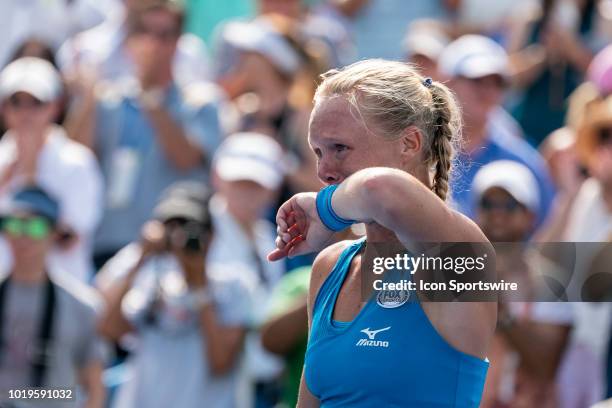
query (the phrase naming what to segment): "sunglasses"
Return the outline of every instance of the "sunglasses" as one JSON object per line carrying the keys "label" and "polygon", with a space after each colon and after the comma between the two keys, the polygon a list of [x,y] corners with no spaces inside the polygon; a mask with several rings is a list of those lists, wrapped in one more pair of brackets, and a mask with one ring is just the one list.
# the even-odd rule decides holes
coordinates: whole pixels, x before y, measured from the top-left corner
{"label": "sunglasses", "polygon": [[19,237],[27,237],[36,240],[42,240],[50,235],[52,228],[50,222],[46,219],[42,217],[31,217],[27,218],[9,217],[4,219],[3,219],[1,224],[3,232],[12,237],[18,238]]}
{"label": "sunglasses", "polygon": [[14,109],[38,109],[45,105],[44,102],[32,97],[26,98],[20,97],[16,95],[12,95],[12,96],[8,98],[8,105]]}
{"label": "sunglasses", "polygon": [[501,201],[497,200],[492,200],[485,197],[480,200],[480,208],[485,211],[501,210],[509,213],[513,213],[523,208],[522,204],[514,199],[510,199]]}
{"label": "sunglasses", "polygon": [[599,130],[598,137],[598,145],[603,146],[611,145],[612,143],[612,127],[605,127],[607,128],[602,128]]}
{"label": "sunglasses", "polygon": [[496,75],[485,76],[487,77],[477,78],[465,78],[476,86],[492,86],[498,89],[502,90],[506,89],[508,84],[504,78],[500,76]]}

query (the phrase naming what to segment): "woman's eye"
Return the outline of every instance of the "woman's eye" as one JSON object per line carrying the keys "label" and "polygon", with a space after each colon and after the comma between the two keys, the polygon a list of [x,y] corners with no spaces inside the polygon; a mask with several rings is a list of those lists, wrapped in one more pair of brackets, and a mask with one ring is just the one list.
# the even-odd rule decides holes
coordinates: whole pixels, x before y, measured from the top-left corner
{"label": "woman's eye", "polygon": [[345,145],[339,144],[335,144],[334,146],[335,150],[341,152],[339,151],[343,151],[349,148]]}

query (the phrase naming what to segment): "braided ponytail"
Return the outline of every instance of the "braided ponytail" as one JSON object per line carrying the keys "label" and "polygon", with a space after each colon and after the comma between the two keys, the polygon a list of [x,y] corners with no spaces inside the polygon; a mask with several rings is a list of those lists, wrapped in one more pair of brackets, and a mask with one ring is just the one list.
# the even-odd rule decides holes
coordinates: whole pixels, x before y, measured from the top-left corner
{"label": "braided ponytail", "polygon": [[447,87],[440,83],[433,83],[431,87],[432,99],[433,128],[432,137],[430,162],[435,164],[435,169],[432,188],[435,194],[445,201],[447,197],[450,176],[452,168],[452,163],[461,125],[461,119],[456,104],[452,103],[453,97]]}

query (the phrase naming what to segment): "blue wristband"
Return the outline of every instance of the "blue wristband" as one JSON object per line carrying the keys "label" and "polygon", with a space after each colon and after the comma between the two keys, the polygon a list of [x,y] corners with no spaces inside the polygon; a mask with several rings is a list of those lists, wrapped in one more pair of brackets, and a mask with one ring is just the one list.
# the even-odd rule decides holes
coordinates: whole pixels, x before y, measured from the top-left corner
{"label": "blue wristband", "polygon": [[357,221],[344,219],[338,216],[334,211],[332,207],[332,198],[333,194],[338,187],[337,183],[336,185],[330,185],[320,190],[316,198],[316,206],[319,217],[324,225],[329,229],[333,231],[342,231]]}

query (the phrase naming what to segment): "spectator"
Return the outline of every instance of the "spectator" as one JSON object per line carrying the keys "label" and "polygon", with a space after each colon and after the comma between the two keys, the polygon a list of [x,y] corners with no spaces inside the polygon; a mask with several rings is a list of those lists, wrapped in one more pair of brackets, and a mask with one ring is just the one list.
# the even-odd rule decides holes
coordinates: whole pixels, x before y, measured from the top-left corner
{"label": "spectator", "polygon": [[[55,239],[62,233],[57,229],[60,213],[59,203],[37,186],[27,186],[15,193],[10,201],[5,204],[2,230],[9,242],[15,261],[8,274],[4,271],[0,285],[0,303],[2,311],[0,324],[2,364],[0,368],[0,384],[2,399],[7,398],[9,390],[18,390],[27,387],[62,388],[73,388],[73,392],[78,392],[76,386],[80,385],[85,394],[77,396],[78,406],[103,408],[105,394],[101,379],[105,348],[96,331],[95,294],[92,289],[63,274],[57,274],[54,268],[47,260]],[[74,401],[46,400],[45,407],[75,407]],[[9,401],[1,401],[3,407]]]}
{"label": "spectator", "polygon": [[[255,19],[235,19],[220,24],[215,30],[214,48],[216,65],[215,76],[221,78],[230,72],[239,59],[241,47],[236,48],[232,42],[227,40],[233,36],[227,30],[235,31],[234,24],[240,26],[244,23],[252,23],[263,24],[264,28],[279,28],[269,24],[269,19],[260,17],[274,15],[283,17],[293,25],[292,30],[296,30],[299,27],[304,43],[317,44],[319,48],[324,48],[329,67],[339,67],[354,61],[354,49],[348,32],[343,26],[332,19],[320,13],[314,13],[305,0],[255,0],[256,14]],[[289,30],[283,29],[280,34],[285,34]]]}
{"label": "spectator", "polygon": [[576,89],[569,98],[569,103],[565,126],[552,132],[540,145],[539,150],[546,161],[556,190],[555,198],[548,217],[548,221],[537,233],[536,240],[542,242],[556,242],[565,241],[564,232],[567,226],[567,222],[575,199],[582,184],[588,176],[588,171],[586,167],[579,159],[576,147],[576,133],[588,112],[587,107],[594,101],[598,100],[601,96],[597,83],[585,82]]}
{"label": "spectator", "polygon": [[307,129],[314,91],[319,75],[327,64],[325,59],[310,47],[307,39],[302,36],[294,21],[278,15],[267,15],[249,23],[230,23],[224,32],[225,40],[240,52],[240,57],[232,72],[219,80],[230,99],[235,101],[235,106],[239,113],[241,123],[236,126],[238,131],[253,131],[267,134],[275,138],[291,158],[294,169],[288,176],[288,188],[292,191],[300,191],[318,189],[321,185],[314,175],[315,159],[307,143]]}
{"label": "spectator", "polygon": [[104,334],[116,341],[129,332],[137,335],[139,341],[128,361],[133,376],[119,391],[114,407],[201,407],[230,408],[242,406],[237,398],[243,342],[251,320],[253,283],[242,265],[228,262],[223,264],[211,262],[207,257],[209,244],[214,236],[208,207],[208,195],[204,188],[194,189],[193,184],[178,183],[170,187],[154,210],[154,218],[143,227],[140,242],[131,243],[108,262],[98,276],[98,283],[109,305],[100,327]]}
{"label": "spectator", "polygon": [[[89,150],[68,138],[63,129],[53,123],[58,111],[62,85],[60,76],[50,63],[42,59],[27,57],[15,61],[7,66],[0,75],[0,96],[3,106],[3,119],[9,129],[0,142],[0,200],[6,199],[17,189],[29,183],[39,184],[59,200],[61,212],[58,227],[62,237],[48,255],[56,270],[61,270],[71,274],[86,282],[92,277],[91,255],[93,234],[101,215],[102,179],[95,157]],[[6,255],[2,255],[3,262],[10,262]]]}
{"label": "spectator", "polygon": [[[255,298],[253,314],[256,324],[263,322],[266,316],[271,293],[285,271],[283,263],[271,263],[267,261],[267,254],[275,248],[276,230],[274,224],[265,219],[266,212],[270,211],[278,198],[285,174],[284,154],[280,145],[268,136],[252,133],[243,133],[230,136],[218,150],[213,161],[214,186],[217,192],[211,201],[210,209],[215,229],[215,237],[210,246],[209,259],[213,262],[222,264],[236,262],[246,265],[256,275],[250,278],[257,283],[258,290]],[[246,346],[246,367],[249,380],[254,386],[258,402],[273,406],[278,398],[276,380],[282,368],[282,363],[279,358],[263,350],[258,331],[248,334]]]}
{"label": "spectator", "polygon": [[568,97],[581,82],[594,53],[610,42],[609,29],[611,22],[605,7],[599,7],[601,0],[547,0],[542,2],[541,12],[534,15],[527,13],[523,14],[524,19],[514,42],[509,48],[516,84],[522,89],[522,95],[513,112],[523,128],[529,141],[536,146],[551,132],[561,127],[565,118]]}
{"label": "spectator", "polygon": [[443,50],[449,44],[449,39],[439,23],[433,20],[417,20],[409,25],[406,35],[403,41],[403,45],[405,53],[405,60],[414,64],[419,68],[423,75],[435,79],[439,79],[438,66],[438,59]]}
{"label": "spectator", "polygon": [[208,162],[221,140],[216,90],[208,84],[200,83],[180,88],[172,71],[172,62],[181,33],[182,12],[166,0],[157,0],[145,4],[140,12],[135,14],[126,44],[127,50],[135,62],[137,78],[111,83],[98,93],[90,92],[68,118],[69,132],[73,138],[94,149],[100,161],[107,184],[104,216],[96,238],[95,252],[97,266],[101,265],[122,247],[137,238],[140,228],[150,216],[154,204],[163,190],[175,181],[187,179],[207,180],[208,174]]}
{"label": "spectator", "polygon": [[43,59],[51,63],[57,70],[57,65],[53,48],[45,41],[34,37],[32,37],[27,39],[19,45],[10,59],[10,62],[26,57],[31,57]]}
{"label": "spectator", "polygon": [[540,204],[537,214],[537,226],[543,221],[548,211],[553,195],[552,185],[544,162],[537,152],[517,136],[505,119],[507,115],[499,108],[508,76],[507,56],[503,48],[488,38],[475,35],[466,35],[454,41],[445,49],[440,57],[439,66],[440,72],[451,79],[450,84],[460,101],[463,109],[463,122],[464,150],[458,157],[458,162],[463,166],[458,169],[452,182],[452,197],[460,211],[469,216],[473,216],[470,206],[470,187],[475,174],[483,165],[496,160],[512,160],[520,162],[529,167],[538,182],[540,194]]}
{"label": "spectator", "polygon": [[[95,80],[116,80],[126,76],[133,75],[136,63],[126,48],[127,44],[126,39],[133,28],[130,27],[131,21],[139,21],[139,14],[147,10],[146,4],[152,0],[120,0],[120,5],[107,21],[87,31],[81,33],[71,38],[63,44],[58,53],[58,61],[63,73],[74,80],[88,80],[87,76],[95,75]],[[176,46],[176,53],[173,57],[173,75],[182,87],[192,83],[210,79],[210,64],[207,50],[204,42],[194,35],[186,33],[179,36]],[[176,34],[157,29],[150,33],[162,38],[166,34],[172,37]],[[169,6],[173,4],[179,7],[176,1],[166,0]],[[183,13],[177,11],[180,16],[182,28]]]}
{"label": "spectator", "polygon": [[19,45],[29,38],[35,37],[43,39],[56,49],[69,37],[79,32],[90,28],[104,21],[110,6],[110,0],[82,0],[64,1],[34,0],[30,1],[14,0],[6,0],[1,2],[0,9],[0,36],[3,40],[0,50],[0,67],[3,67]]}
{"label": "spectator", "polygon": [[587,164],[590,157],[591,142],[587,143],[590,147],[584,149],[584,140],[581,144],[582,160],[580,160],[576,146],[577,134],[580,128],[592,120],[590,109],[599,103],[610,94],[609,79],[612,69],[612,48],[608,47],[595,56],[588,70],[588,81],[580,85],[570,96],[566,121],[566,126],[555,131],[545,139],[541,145],[540,150],[547,161],[557,189],[553,211],[550,215],[550,222],[538,232],[538,240],[555,242],[569,239],[564,235],[567,228],[567,222],[583,182],[589,171]]}
{"label": "spectator", "polygon": [[251,266],[252,270],[257,272],[256,278],[268,291],[272,289],[284,273],[283,264],[267,262],[267,254],[275,248],[276,230],[273,224],[265,219],[266,212],[272,210],[285,176],[284,156],[282,149],[271,137],[254,133],[241,133],[229,136],[215,154],[213,165],[214,178],[213,183],[217,192],[211,201],[211,212],[215,228],[215,238],[211,244],[209,256],[211,260],[222,263],[234,260]]}
{"label": "spectator", "polygon": [[333,18],[345,27],[352,36],[356,47],[356,59],[379,58],[398,60],[402,58],[401,42],[407,25],[418,19],[428,18],[441,21],[450,16],[453,8],[453,1],[443,0],[412,0],[409,7],[401,0],[327,0],[324,14]]}
{"label": "spectator", "polygon": [[[586,166],[591,177],[581,185],[571,206],[565,225],[563,239],[572,242],[609,242],[612,238],[612,131],[612,97],[597,97],[586,106],[583,119],[578,128],[576,146],[580,161]],[[610,313],[609,304],[604,303],[598,304],[578,303],[579,318],[576,336],[577,340],[589,346],[590,350],[597,359],[597,366],[603,373],[609,347],[607,343],[610,339],[609,330]],[[581,245],[581,259],[592,260],[596,253],[590,253],[595,246]],[[589,277],[580,275],[578,282],[583,282]],[[576,265],[577,270],[588,270],[582,265]],[[609,294],[609,287],[597,289]],[[598,378],[599,383],[604,378]]]}
{"label": "spectator", "polygon": [[[569,303],[519,302],[515,300],[537,300],[538,270],[531,265],[525,254],[523,245],[496,246],[496,263],[499,279],[517,282],[524,295],[523,299],[506,299],[503,292],[498,315],[498,329],[489,356],[491,363],[482,404],[483,408],[503,406],[514,407],[555,407],[568,406],[559,403],[555,382],[559,365],[567,344],[572,323],[572,310]],[[511,243],[524,242],[533,230],[536,213],[539,207],[539,197],[537,183],[530,170],[522,164],[512,161],[494,161],[482,167],[475,176],[473,186],[477,223],[492,242]]]}
{"label": "spectator", "polygon": [[461,35],[470,33],[481,34],[494,39],[502,45],[507,45],[513,32],[513,28],[518,23],[515,21],[523,19],[522,15],[537,6],[536,1],[530,0],[500,0],[493,2],[485,0],[460,0],[456,10],[455,26],[450,28],[457,38]]}
{"label": "spectator", "polygon": [[[51,63],[55,69],[58,69],[54,50],[46,41],[35,38],[29,38],[22,43],[17,49],[10,60],[11,62],[20,58],[29,57],[41,58]],[[61,98],[58,102],[59,106],[59,111],[57,114],[54,122],[60,125],[64,123],[67,110],[67,106],[70,99],[70,91],[66,85],[65,81],[62,81],[62,86],[64,90]]]}
{"label": "spectator", "polygon": [[274,290],[270,298],[270,316],[261,330],[263,346],[269,351],[284,357],[286,364],[282,382],[282,389],[280,407],[296,407],[299,387],[307,345],[308,332],[307,299],[310,280],[311,267],[305,266],[289,272],[283,277]]}
{"label": "spectator", "polygon": [[583,184],[575,201],[566,232],[566,238],[571,240],[584,242],[593,241],[608,241],[612,232],[612,97],[601,97],[587,105],[583,120],[579,127],[576,145],[580,160],[588,169],[592,177]]}
{"label": "spectator", "polygon": [[[24,41],[17,49],[10,59],[9,62],[16,60],[23,57],[34,57],[43,59],[51,63],[55,68],[56,66],[54,52],[51,46],[44,41],[35,38],[31,38]],[[56,123],[61,124],[63,121],[65,112],[64,101],[62,101],[60,111],[55,120]],[[0,131],[3,135],[7,130],[1,118],[0,119]]]}

